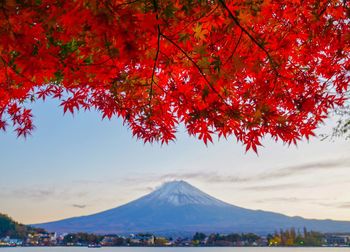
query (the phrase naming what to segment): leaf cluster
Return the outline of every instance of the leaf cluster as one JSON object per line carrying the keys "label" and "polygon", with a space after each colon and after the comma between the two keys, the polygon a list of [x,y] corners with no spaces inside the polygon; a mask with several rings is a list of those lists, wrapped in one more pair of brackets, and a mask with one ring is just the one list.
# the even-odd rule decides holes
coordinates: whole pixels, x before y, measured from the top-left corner
{"label": "leaf cluster", "polygon": [[94,109],[101,112],[101,118],[121,117],[136,137],[148,142],[158,141],[164,144],[174,140],[178,125],[183,124],[188,132],[207,143],[213,141],[213,137],[234,137],[248,149],[256,151],[264,136],[269,135],[274,139],[290,144],[314,135],[314,131],[334,107],[343,105],[346,98],[345,94],[349,87],[350,54],[349,1],[310,0],[300,1],[246,1],[218,0],[214,1],[172,0],[119,0],[115,1],[77,0],[73,1],[39,0],[18,1],[6,0],[0,3],[0,129],[5,130],[11,123],[19,136],[26,136],[34,130],[30,103],[48,97],[60,100],[64,112]]}

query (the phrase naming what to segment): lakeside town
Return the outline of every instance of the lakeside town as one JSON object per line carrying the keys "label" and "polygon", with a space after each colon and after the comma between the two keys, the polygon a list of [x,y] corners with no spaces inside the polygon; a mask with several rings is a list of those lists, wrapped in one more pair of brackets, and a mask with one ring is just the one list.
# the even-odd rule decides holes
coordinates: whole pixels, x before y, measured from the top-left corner
{"label": "lakeside town", "polygon": [[197,232],[193,235],[160,235],[149,233],[141,233],[121,235],[115,234],[73,233],[64,233],[48,232],[42,228],[38,228],[16,222],[12,218],[5,214],[0,214],[0,247],[13,247],[22,246],[26,247],[33,246],[80,246],[91,247],[114,246],[143,246],[176,247],[217,246],[229,247],[232,246],[240,247],[247,246],[290,246],[288,247],[297,246],[313,246],[346,247],[350,247],[350,233],[323,233],[307,230],[307,228],[300,229],[292,228],[285,230],[281,229],[265,236],[261,236],[253,233],[229,233],[225,234],[215,233],[210,234],[202,232]]}
{"label": "lakeside town", "polygon": [[114,246],[167,246],[171,247],[220,246],[235,246],[239,247],[246,246],[318,246],[341,247],[350,247],[350,233],[346,234],[330,233],[323,234],[318,232],[308,231],[305,229],[301,232],[297,232],[293,229],[278,232],[264,236],[260,236],[252,233],[244,234],[233,233],[231,234],[213,234],[207,235],[203,233],[195,233],[193,237],[168,237],[158,236],[148,233],[130,234],[125,236],[113,234],[106,235],[102,235],[83,233],[78,233],[58,234],[54,232],[47,232],[44,230],[38,230],[28,233],[26,237],[20,238],[16,238],[9,236],[0,238],[0,247],[33,246],[80,246],[91,247]]}

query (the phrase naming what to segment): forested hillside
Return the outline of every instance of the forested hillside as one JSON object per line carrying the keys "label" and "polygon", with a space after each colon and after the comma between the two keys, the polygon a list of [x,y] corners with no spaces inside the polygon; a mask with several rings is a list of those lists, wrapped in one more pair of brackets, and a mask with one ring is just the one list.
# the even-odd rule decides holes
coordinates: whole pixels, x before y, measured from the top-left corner
{"label": "forested hillside", "polygon": [[24,238],[28,235],[27,234],[31,232],[38,231],[36,228],[22,224],[18,223],[8,216],[0,213],[0,238],[3,237],[9,236],[12,238]]}

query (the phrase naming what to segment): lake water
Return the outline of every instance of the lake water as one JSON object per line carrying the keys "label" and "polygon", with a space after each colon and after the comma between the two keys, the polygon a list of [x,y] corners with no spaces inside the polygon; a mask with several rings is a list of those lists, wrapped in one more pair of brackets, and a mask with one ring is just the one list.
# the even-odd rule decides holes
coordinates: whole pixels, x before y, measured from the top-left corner
{"label": "lake water", "polygon": [[96,250],[96,252],[329,252],[350,252],[350,248],[272,248],[264,247],[254,248],[248,247],[244,248],[230,247],[231,248],[226,247],[224,248],[220,247],[202,248],[204,247],[198,248],[191,247],[189,248],[170,247],[164,248],[140,247],[106,247],[102,248],[70,247],[18,247],[14,248],[0,248],[0,252],[92,252]]}

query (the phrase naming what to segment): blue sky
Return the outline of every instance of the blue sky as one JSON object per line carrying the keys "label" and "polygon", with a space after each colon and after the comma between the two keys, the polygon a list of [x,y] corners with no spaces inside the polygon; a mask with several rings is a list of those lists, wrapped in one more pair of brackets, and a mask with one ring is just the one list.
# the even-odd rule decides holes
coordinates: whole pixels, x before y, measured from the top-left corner
{"label": "blue sky", "polygon": [[[163,146],[156,144],[146,144],[133,138],[130,131],[117,119],[101,121],[100,115],[96,112],[80,112],[73,116],[69,114],[63,116],[63,111],[55,101],[38,102],[33,105],[36,129],[28,139],[18,139],[10,129],[5,133],[0,133],[0,173],[0,212],[4,212],[25,223],[36,223],[93,213],[117,206],[144,195],[166,180],[183,179],[213,196],[233,204],[254,209],[261,209],[313,218],[350,220],[350,199],[347,192],[350,188],[349,170],[350,166],[350,141],[339,140],[331,141],[321,141],[317,139],[302,142],[296,147],[274,142],[268,139],[264,140],[264,147],[260,149],[259,156],[251,152],[245,154],[244,147],[233,139],[216,141],[206,146],[200,141],[192,137],[188,137],[184,129],[179,129],[176,142]],[[330,132],[332,121],[320,127],[319,133]]]}

